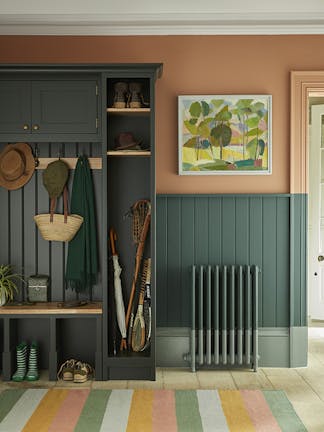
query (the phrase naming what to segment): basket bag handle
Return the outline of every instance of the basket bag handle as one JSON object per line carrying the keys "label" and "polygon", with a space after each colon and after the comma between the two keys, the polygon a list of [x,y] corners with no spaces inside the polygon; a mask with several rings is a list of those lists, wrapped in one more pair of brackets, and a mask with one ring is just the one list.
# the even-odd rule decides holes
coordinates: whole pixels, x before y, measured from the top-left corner
{"label": "basket bag handle", "polygon": [[[68,211],[68,192],[67,187],[65,184],[63,191],[63,199],[64,219],[64,223],[67,223]],[[56,210],[56,205],[57,201],[56,197],[52,197],[50,201],[50,222],[53,223],[53,219],[55,208]]]}

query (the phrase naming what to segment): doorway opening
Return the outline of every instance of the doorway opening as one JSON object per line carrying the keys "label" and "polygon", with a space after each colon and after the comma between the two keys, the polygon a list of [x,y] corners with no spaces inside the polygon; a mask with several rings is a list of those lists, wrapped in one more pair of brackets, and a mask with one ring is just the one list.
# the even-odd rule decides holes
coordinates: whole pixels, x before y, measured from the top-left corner
{"label": "doorway opening", "polygon": [[324,321],[324,256],[323,252],[324,240],[324,92],[310,92],[308,100],[308,138],[309,160],[308,179],[309,183],[308,206],[308,292],[308,316],[310,324],[314,321]]}

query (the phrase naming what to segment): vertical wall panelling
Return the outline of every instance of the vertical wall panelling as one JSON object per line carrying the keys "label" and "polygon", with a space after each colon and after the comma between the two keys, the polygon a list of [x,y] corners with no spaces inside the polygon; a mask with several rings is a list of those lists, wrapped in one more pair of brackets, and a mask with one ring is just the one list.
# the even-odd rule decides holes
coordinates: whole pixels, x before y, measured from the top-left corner
{"label": "vertical wall panelling", "polygon": [[237,198],[235,208],[235,256],[237,264],[242,264],[250,262],[249,251],[249,234],[250,236],[249,227],[249,220],[250,216],[249,207],[249,201],[245,198]]}
{"label": "vertical wall panelling", "polygon": [[[23,227],[23,248],[24,262],[24,275],[31,275],[37,272],[36,266],[37,248],[37,229],[33,219],[35,212],[37,197],[35,193],[36,185],[37,181],[37,177],[35,174],[30,180],[24,187],[24,201],[23,206],[24,210]],[[26,290],[23,297],[26,299]]]}
{"label": "vertical wall panelling", "polygon": [[263,239],[262,244],[263,266],[263,299],[262,310],[263,318],[262,322],[264,327],[271,327],[276,322],[277,316],[277,289],[276,285],[277,259],[277,219],[276,215],[277,209],[277,200],[274,196],[267,199],[263,198]]}
{"label": "vertical wall panelling", "polygon": [[236,201],[234,197],[221,197],[222,203],[222,256],[224,264],[231,264],[235,263],[235,249],[236,243],[235,239],[236,235],[236,222],[235,224],[236,216],[235,208],[236,204]]}
{"label": "vertical wall panelling", "polygon": [[[257,264],[261,269],[259,292],[259,321],[261,327],[283,327],[288,325],[289,313],[290,249],[290,195],[157,195],[157,230],[158,242],[157,265],[157,325],[161,327],[187,327],[190,323],[187,291],[190,281],[189,266],[194,263],[241,264]],[[304,257],[299,257],[299,267]]]}
{"label": "vertical wall panelling", "polygon": [[[249,209],[250,207],[249,215],[249,262],[253,263],[257,263],[263,274],[263,262],[262,245],[263,227],[262,223],[263,219],[263,208],[262,204],[263,200],[261,196],[250,196],[249,199]],[[259,304],[259,322],[263,322],[263,310],[262,306],[263,302],[263,287],[262,282],[263,278],[262,273],[259,279],[259,294],[258,298]]]}
{"label": "vertical wall panelling", "polygon": [[305,229],[307,225],[307,194],[292,194],[291,199],[290,223],[291,229],[290,245],[291,251],[291,260],[290,265],[291,269],[290,280],[290,326],[307,326],[306,315],[307,308],[306,291],[306,283],[307,276],[306,263],[307,243],[307,233]]}
{"label": "vertical wall panelling", "polygon": [[[1,202],[9,204],[3,207],[7,211],[2,211],[0,216],[1,228],[0,263],[11,263],[17,271],[27,277],[35,273],[49,275],[51,279],[51,301],[61,301],[65,299],[76,299],[76,293],[65,289],[65,269],[68,245],[62,242],[48,242],[43,239],[33,219],[34,214],[49,212],[49,198],[48,193],[43,184],[42,174],[44,170],[35,170],[34,174],[28,183],[22,188],[12,191],[8,191],[4,188],[0,187],[0,196]],[[91,143],[82,143],[81,147],[76,143],[37,143],[40,157],[59,157],[60,154],[67,157],[77,157],[80,151],[90,156],[95,146],[91,146]],[[97,222],[98,254],[102,247],[102,240],[100,234],[102,218],[102,203],[100,197],[102,184],[101,183],[101,170],[93,170],[92,174],[94,187]],[[99,276],[98,283],[93,287],[92,298],[96,300],[101,300],[101,281]],[[70,170],[68,183],[69,197],[69,203],[71,196],[74,170]],[[63,213],[63,200],[61,196],[57,203],[56,212]],[[20,299],[26,298],[26,290],[22,291]],[[31,147],[35,149],[36,144],[31,142]],[[95,150],[96,156],[100,154],[100,150]],[[5,144],[4,142],[0,147],[0,152]]]}
{"label": "vertical wall panelling", "polygon": [[5,228],[7,229],[1,230],[1,236],[0,238],[1,242],[0,255],[2,263],[9,263],[10,242],[9,241],[9,223],[10,217],[9,219],[10,209],[10,195],[9,191],[3,189],[1,196],[0,226]]}
{"label": "vertical wall panelling", "polygon": [[[24,264],[23,245],[23,215],[24,211],[23,206],[24,198],[24,194],[22,189],[17,189],[19,190],[12,191],[10,195],[10,237],[10,263],[14,262],[16,271],[19,273],[23,273]],[[19,299],[22,300],[22,292],[19,296]]]}
{"label": "vertical wall panelling", "polygon": [[289,316],[286,312],[289,311],[289,291],[285,288],[289,286],[290,275],[287,269],[287,258],[290,253],[289,239],[290,233],[287,228],[287,224],[283,223],[289,214],[290,202],[285,199],[277,199],[276,218],[277,230],[276,241],[277,245],[276,250],[276,299],[277,297],[276,310],[277,315],[276,322],[278,327],[285,327],[289,326]]}
{"label": "vertical wall panelling", "polygon": [[156,203],[157,223],[156,239],[158,247],[156,253],[158,264],[156,270],[156,279],[159,283],[158,301],[157,314],[157,321],[161,327],[167,326],[168,321],[167,316],[168,298],[167,285],[167,273],[164,269],[168,268],[167,263],[167,239],[166,232],[168,228],[167,221],[168,204],[166,201],[158,199]]}
{"label": "vertical wall panelling", "polygon": [[[183,197],[181,200],[181,233],[180,233],[182,240],[181,263],[181,281],[182,293],[181,308],[179,308],[181,315],[181,324],[185,323],[189,321],[190,300],[191,272],[189,271],[190,265],[195,259],[195,234],[193,229],[197,215],[197,212],[193,211],[192,201],[195,198],[189,198]],[[205,221],[206,215],[203,215],[203,219],[200,223],[206,226]],[[159,243],[158,248],[159,250]]]}
{"label": "vertical wall panelling", "polygon": [[[194,211],[194,241],[195,263],[200,264],[205,263],[208,258],[209,240],[209,235],[208,230],[210,225],[208,207],[209,202],[208,198],[203,198],[199,199],[193,199]],[[185,235],[190,235],[191,229],[190,232]]]}
{"label": "vertical wall panelling", "polygon": [[[179,312],[182,301],[181,291],[178,289],[181,285],[181,275],[180,271],[181,267],[181,253],[182,249],[181,240],[181,229],[180,225],[181,215],[181,200],[171,198],[168,203],[168,207],[167,222],[168,230],[166,234],[168,251],[167,256],[167,266],[168,270],[167,275],[167,286],[165,287],[167,290],[167,315],[168,323],[172,326],[177,326],[181,316]],[[172,303],[173,307],[169,307]]]}
{"label": "vertical wall panelling", "polygon": [[[210,261],[216,263],[222,261],[222,230],[223,232],[222,223],[222,204],[221,200],[209,200],[209,213],[208,217],[209,225],[209,234],[210,240],[208,246],[208,253]],[[194,226],[194,223],[192,223],[191,230]]]}

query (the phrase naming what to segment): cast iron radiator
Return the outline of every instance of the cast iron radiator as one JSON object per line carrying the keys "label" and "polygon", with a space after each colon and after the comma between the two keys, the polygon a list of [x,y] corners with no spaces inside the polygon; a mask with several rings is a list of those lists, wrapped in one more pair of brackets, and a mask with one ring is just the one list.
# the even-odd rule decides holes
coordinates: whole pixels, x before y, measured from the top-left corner
{"label": "cast iron radiator", "polygon": [[258,283],[260,270],[257,266],[243,265],[202,265],[198,266],[192,265],[191,317],[192,321],[190,343],[190,353],[185,355],[184,359],[190,361],[192,371],[196,371],[196,366],[225,367],[230,368],[234,366],[250,367],[256,371],[258,366]]}

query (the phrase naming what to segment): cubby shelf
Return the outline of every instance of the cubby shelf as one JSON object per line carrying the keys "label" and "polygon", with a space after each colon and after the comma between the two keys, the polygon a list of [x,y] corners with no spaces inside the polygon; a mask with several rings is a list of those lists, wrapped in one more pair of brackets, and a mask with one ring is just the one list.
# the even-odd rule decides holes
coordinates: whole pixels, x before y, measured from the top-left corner
{"label": "cubby shelf", "polygon": [[107,154],[109,156],[130,157],[128,156],[137,157],[147,157],[151,156],[151,152],[149,151],[139,151],[141,150],[136,151],[132,150],[128,151],[126,150],[122,150],[124,151],[108,151]]}
{"label": "cubby shelf", "polygon": [[150,108],[107,108],[107,112],[110,114],[123,115],[146,115],[150,114],[151,110]]}

